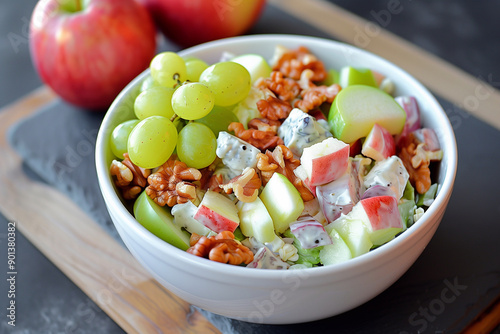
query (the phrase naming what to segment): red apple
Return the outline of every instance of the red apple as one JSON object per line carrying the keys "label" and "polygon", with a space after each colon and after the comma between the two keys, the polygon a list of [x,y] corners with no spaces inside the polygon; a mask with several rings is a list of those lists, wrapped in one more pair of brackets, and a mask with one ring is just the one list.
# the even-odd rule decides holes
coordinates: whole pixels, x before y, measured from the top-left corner
{"label": "red apple", "polygon": [[413,134],[417,140],[421,143],[425,143],[425,149],[428,151],[436,151],[440,150],[440,145],[439,140],[435,131],[431,128],[423,128],[413,131]]}
{"label": "red apple", "polygon": [[322,120],[327,121],[327,119],[326,117],[320,109],[316,109],[309,112],[309,114],[315,118],[317,120]]}
{"label": "red apple", "polygon": [[361,154],[362,144],[362,140],[361,138],[351,143],[350,144],[350,157],[354,157],[359,154]]}
{"label": "red apple", "polygon": [[378,184],[377,184],[365,190],[361,198],[362,200],[365,199],[373,197],[382,196],[398,196],[394,192],[390,187]]}
{"label": "red apple", "polygon": [[371,240],[374,245],[380,245],[392,239],[396,235],[402,231],[404,227],[398,207],[398,200],[393,196],[377,196],[363,199],[356,204],[348,216],[352,219],[358,219],[364,222],[368,230]]}
{"label": "red apple", "polygon": [[311,186],[316,186],[328,183],[343,175],[347,169],[349,160],[349,145],[339,140],[332,137],[330,137],[311,146],[304,148],[303,153],[300,159],[302,165],[306,171]]}
{"label": "red apple", "polygon": [[396,136],[396,143],[398,143],[400,139],[404,138],[406,136],[411,132],[415,131],[421,127],[420,113],[417,101],[413,96],[400,96],[395,98],[395,101],[405,110],[406,114],[406,119],[405,124],[401,133]]}
{"label": "red apple", "polygon": [[379,87],[380,87],[383,81],[386,77],[386,76],[381,73],[374,70],[371,70],[372,73],[375,80],[376,86]]}
{"label": "red apple", "polygon": [[394,139],[392,135],[386,129],[376,123],[372,128],[368,135],[363,143],[361,153],[366,156],[374,160],[379,161],[386,159],[392,156],[396,153],[396,147]]}
{"label": "red apple", "polygon": [[153,21],[146,9],[134,0],[68,0],[64,1],[54,0],[40,0],[34,9],[30,25],[30,49],[34,65],[43,81],[55,91],[61,98],[75,105],[90,109],[105,109],[128,83],[148,66],[156,51],[156,33]]}
{"label": "red apple", "polygon": [[185,47],[217,39],[235,36],[243,33],[249,29],[259,17],[266,0],[152,0],[140,0],[149,10],[153,16],[158,26],[167,37],[178,44]]}
{"label": "red apple", "polygon": [[305,220],[299,221],[290,225],[290,231],[296,238],[300,243],[301,247],[305,249],[309,249],[330,244],[332,244],[332,240],[321,223],[318,222],[311,217]]}
{"label": "red apple", "polygon": [[236,205],[228,198],[223,195],[210,190],[204,195],[204,196],[194,216],[195,219],[213,231],[217,232],[228,231],[234,232],[239,225],[240,222]]}

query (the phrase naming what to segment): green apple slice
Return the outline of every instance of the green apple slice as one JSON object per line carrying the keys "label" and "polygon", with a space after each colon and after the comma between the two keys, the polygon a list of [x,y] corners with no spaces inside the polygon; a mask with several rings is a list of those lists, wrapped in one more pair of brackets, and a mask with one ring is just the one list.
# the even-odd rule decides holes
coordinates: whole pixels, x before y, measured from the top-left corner
{"label": "green apple slice", "polygon": [[359,68],[357,69],[350,66],[346,66],[341,69],[339,76],[339,83],[342,88],[345,88],[352,85],[365,85],[379,88],[378,87],[377,83],[371,70],[369,69]]}
{"label": "green apple slice", "polygon": [[252,85],[258,78],[263,77],[265,78],[270,76],[271,68],[265,58],[260,55],[256,54],[244,54],[231,59],[231,61],[238,63],[246,68],[250,74],[251,78]]}
{"label": "green apple slice", "polygon": [[329,234],[333,244],[323,246],[319,254],[321,263],[324,265],[330,265],[338,263],[344,262],[352,258],[352,254],[351,251],[346,243],[335,229],[332,228]]}
{"label": "green apple slice", "polygon": [[341,90],[332,104],[328,119],[333,135],[337,138],[347,143],[352,143],[360,138],[366,137],[374,125],[378,124],[388,130],[391,135],[395,135],[400,133],[404,126],[406,118],[406,114],[402,107],[395,101],[393,97],[377,88],[364,85],[352,85]]}
{"label": "green apple slice", "polygon": [[173,215],[173,222],[175,225],[185,229],[186,230],[191,233],[195,233],[199,235],[208,236],[216,235],[217,234],[195,219],[194,218],[198,208],[191,201],[187,201],[189,202],[174,205],[171,210],[171,214]]}
{"label": "green apple slice", "polygon": [[283,175],[275,172],[262,191],[260,198],[267,209],[273,221],[275,229],[277,233],[282,233],[288,229],[290,224],[298,218],[304,209],[304,204],[299,192],[289,180]]}
{"label": "green apple slice", "polygon": [[248,237],[254,237],[258,242],[265,243],[271,242],[275,239],[276,235],[274,231],[274,226],[273,221],[261,199],[257,197],[253,202],[243,202],[241,201],[237,203],[238,213],[240,220],[240,229],[243,234]]}
{"label": "green apple slice", "polygon": [[365,224],[362,220],[354,219],[349,219],[345,216],[338,219],[333,222],[326,227],[327,232],[331,233],[332,229],[338,232],[339,236],[343,239],[350,250],[353,258],[369,252],[373,244],[370,239],[369,232]]}
{"label": "green apple slice", "polygon": [[187,250],[190,246],[190,234],[187,232],[181,229],[181,227],[174,224],[172,215],[163,207],[157,204],[143,191],[140,196],[136,200],[133,209],[134,215],[137,221],[156,236],[172,245],[183,250]]}
{"label": "green apple slice", "polygon": [[326,78],[322,83],[322,85],[324,85],[329,86],[337,83],[338,85],[339,81],[339,75],[340,75],[338,71],[334,69],[329,69],[327,73],[327,77]]}

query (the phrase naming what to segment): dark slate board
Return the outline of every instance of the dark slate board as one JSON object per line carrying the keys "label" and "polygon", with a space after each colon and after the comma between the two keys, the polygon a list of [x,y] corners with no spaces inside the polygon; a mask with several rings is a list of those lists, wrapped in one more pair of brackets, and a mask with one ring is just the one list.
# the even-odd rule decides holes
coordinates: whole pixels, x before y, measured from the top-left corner
{"label": "dark slate board", "polygon": [[[366,304],[338,316],[316,322],[286,326],[274,326],[251,324],[229,319],[202,311],[223,333],[297,333],[323,331],[343,333],[355,333],[442,332],[456,332],[473,319],[475,315],[500,293],[500,224],[500,207],[498,200],[500,156],[495,149],[500,141],[500,132],[445,101],[440,101],[448,114],[456,133],[459,152],[459,167],[454,190],[448,209],[436,234],[421,256],[405,275],[386,291]],[[38,177],[64,192],[86,211],[118,241],[118,236],[106,211],[97,183],[94,165],[94,150],[95,136],[103,115],[86,113],[61,101],[56,101],[17,125],[9,134],[11,143],[25,161],[24,168],[28,174]],[[440,48],[430,42],[439,29],[460,29],[457,25],[432,22],[432,17],[424,18],[407,9],[386,28],[393,29],[401,35],[460,66],[465,63],[462,53],[452,54],[453,48]],[[269,7],[251,33],[291,33],[327,37],[321,32]],[[487,54],[476,54],[474,60],[478,67],[468,69],[479,72],[486,78],[491,72],[491,61],[498,52],[498,44],[489,48],[494,52]],[[365,5],[367,10],[357,8],[357,12],[372,20],[371,10],[384,10],[385,1],[376,1]],[[452,5],[450,14],[444,15],[451,22],[469,22],[471,18]],[[410,3],[422,14],[426,6]],[[336,1],[348,8],[355,4],[345,1]],[[449,8],[436,4],[434,9],[445,11]],[[406,28],[406,22],[413,19],[412,28]],[[176,46],[163,45],[174,51]],[[484,63],[483,72],[478,70]],[[419,26],[426,30],[414,29]],[[281,15],[278,23],[277,15]]]}
{"label": "dark slate board", "polygon": [[[459,169],[454,193],[441,225],[427,249],[405,275],[386,291],[371,301],[347,313],[325,320],[290,326],[270,326],[250,324],[203,312],[219,328],[226,333],[286,333],[335,328],[338,333],[349,333],[355,331],[361,333],[385,333],[403,330],[413,332],[418,329],[433,331],[463,327],[477,313],[474,304],[485,305],[500,293],[500,245],[497,241],[500,230],[498,223],[498,198],[495,194],[500,186],[496,172],[500,162],[499,154],[492,154],[490,143],[500,143],[500,132],[457,109],[445,101],[441,101],[454,124],[459,146]],[[108,233],[121,242],[108,215],[98,186],[94,164],[94,151],[96,134],[103,116],[103,113],[88,113],[60,101],[56,101],[15,126],[9,134],[10,141],[25,162],[26,166],[48,183],[64,192],[95,219]]]}

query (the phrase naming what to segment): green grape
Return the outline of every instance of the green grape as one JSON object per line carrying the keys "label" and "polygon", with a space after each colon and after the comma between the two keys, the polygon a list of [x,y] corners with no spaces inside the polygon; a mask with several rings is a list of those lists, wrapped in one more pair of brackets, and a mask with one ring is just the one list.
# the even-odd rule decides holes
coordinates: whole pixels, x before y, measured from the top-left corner
{"label": "green grape", "polygon": [[149,75],[142,81],[140,89],[140,92],[142,92],[152,87],[160,86],[160,84],[156,81],[155,81],[151,75]]}
{"label": "green grape", "polygon": [[195,122],[190,122],[180,131],[177,146],[177,154],[180,160],[185,163],[190,167],[200,169],[208,166],[215,160],[216,156],[217,140],[212,130],[203,124]]}
{"label": "green grape", "polygon": [[185,81],[187,76],[186,66],[184,61],[182,57],[173,52],[163,52],[155,56],[151,62],[150,66],[152,78],[162,86],[174,88],[179,82],[181,83]]}
{"label": "green grape", "polygon": [[169,118],[171,118],[174,114],[171,103],[172,96],[175,90],[174,88],[170,88],[161,86],[156,86],[148,89],[139,94],[135,100],[134,107],[134,111],[138,119],[142,120],[150,116],[163,116]]}
{"label": "green grape", "polygon": [[201,74],[209,65],[204,61],[200,59],[196,58],[187,58],[189,59],[185,59],[186,68],[187,72],[187,81],[194,82],[198,82]]}
{"label": "green grape", "polygon": [[113,153],[117,158],[124,159],[123,154],[127,152],[127,143],[129,135],[132,130],[140,121],[136,119],[132,120],[129,120],[122,123],[115,127],[111,135],[110,142],[110,146]]}
{"label": "green grape", "polygon": [[178,133],[175,126],[168,118],[161,116],[150,116],[137,124],[131,132],[128,139],[128,151],[131,161],[138,166],[144,168],[154,168],[159,166],[166,162],[173,152],[177,142]]}
{"label": "green grape", "polygon": [[228,106],[233,105],[243,100],[249,93],[251,86],[251,76],[247,69],[243,66],[235,62],[228,61],[226,62],[220,62],[212,65],[202,72],[199,81],[208,86],[215,96],[215,105],[222,106]]}
{"label": "green grape", "polygon": [[196,122],[204,124],[210,128],[214,133],[217,138],[219,131],[228,131],[228,127],[230,123],[235,122],[239,122],[238,118],[232,110],[233,106],[227,107],[214,106],[214,107],[210,113],[202,118],[196,120]]}
{"label": "green grape", "polygon": [[182,118],[189,120],[193,120],[201,118],[207,115],[212,109],[214,105],[214,95],[206,85],[196,82],[192,83],[187,83],[176,89],[172,97],[172,107],[175,113]]}

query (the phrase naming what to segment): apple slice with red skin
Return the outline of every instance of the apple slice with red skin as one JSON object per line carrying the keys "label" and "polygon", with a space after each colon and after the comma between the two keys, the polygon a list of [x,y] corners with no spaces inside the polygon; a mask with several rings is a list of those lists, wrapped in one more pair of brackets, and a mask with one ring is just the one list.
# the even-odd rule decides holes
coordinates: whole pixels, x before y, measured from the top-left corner
{"label": "apple slice with red skin", "polygon": [[347,169],[349,160],[349,145],[335,138],[331,137],[304,149],[301,158],[301,164],[305,169],[309,179],[309,185],[316,186],[328,183],[343,175]]}
{"label": "apple slice with red skin", "polygon": [[331,244],[332,242],[331,238],[325,230],[322,224],[316,221],[311,217],[310,219],[303,221],[299,221],[290,225],[290,229],[291,233],[295,236],[300,243],[301,247],[305,249],[309,249],[317,247]]}
{"label": "apple slice with red skin", "polygon": [[413,134],[417,140],[421,143],[425,143],[425,149],[428,151],[436,151],[440,150],[440,145],[439,140],[434,130],[430,128],[423,128],[413,131]]}
{"label": "apple slice with red skin", "polygon": [[394,236],[403,231],[404,227],[398,207],[398,200],[393,196],[377,196],[363,199],[356,204],[348,215],[350,219],[358,219],[363,221],[367,227],[371,242],[375,245],[381,245],[396,237]]}
{"label": "apple slice with red skin", "polygon": [[363,142],[361,138],[351,143],[350,144],[350,157],[354,157],[359,154],[361,154],[362,146],[362,144]]}
{"label": "apple slice with red skin", "polygon": [[396,147],[394,139],[392,135],[384,128],[378,124],[374,124],[370,132],[363,143],[361,153],[366,156],[376,161],[380,161],[388,158],[396,153]]}
{"label": "apple slice with red skin", "polygon": [[317,120],[322,120],[327,121],[327,119],[326,117],[321,110],[317,109],[313,110],[308,113],[315,118]]}
{"label": "apple slice with red skin", "polygon": [[380,185],[375,185],[365,190],[361,198],[362,199],[371,198],[369,197],[386,196],[396,196],[391,188],[386,186]]}
{"label": "apple slice with red skin", "polygon": [[239,225],[240,222],[236,205],[228,198],[223,195],[210,190],[205,193],[205,194],[194,216],[194,218],[213,231],[217,232],[228,231],[234,232]]}
{"label": "apple slice with red skin", "polygon": [[385,75],[379,72],[372,70],[371,71],[373,76],[377,87],[380,87],[383,81],[386,77]]}
{"label": "apple slice with red skin", "polygon": [[405,124],[401,133],[396,136],[396,143],[398,143],[400,139],[406,136],[410,133],[420,128],[421,124],[420,113],[417,101],[413,96],[399,96],[394,99],[404,110],[406,113],[406,119]]}

